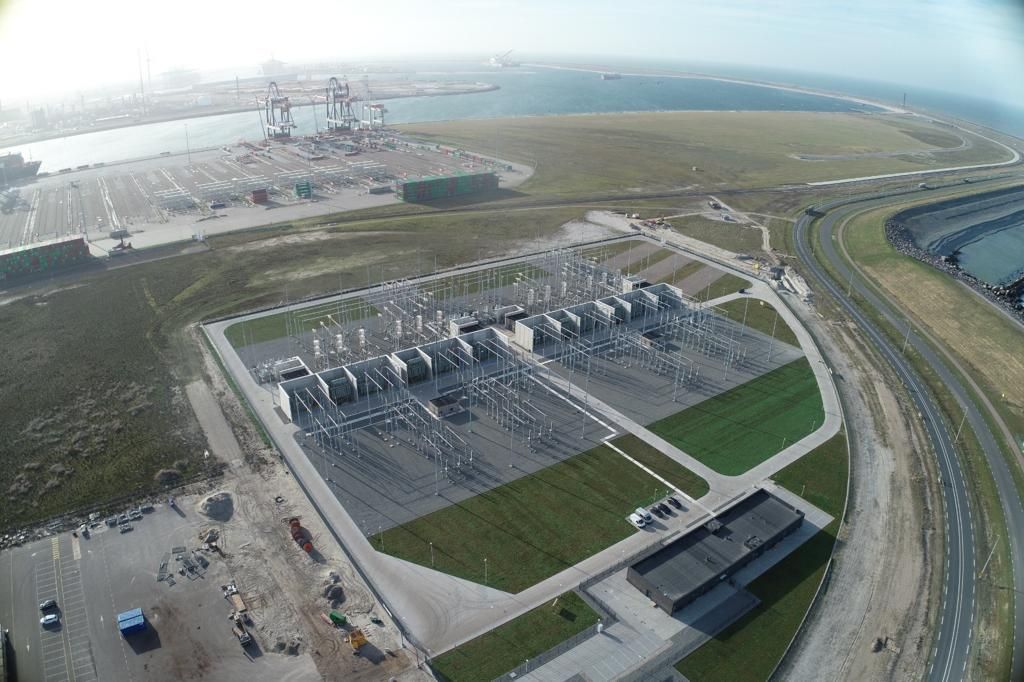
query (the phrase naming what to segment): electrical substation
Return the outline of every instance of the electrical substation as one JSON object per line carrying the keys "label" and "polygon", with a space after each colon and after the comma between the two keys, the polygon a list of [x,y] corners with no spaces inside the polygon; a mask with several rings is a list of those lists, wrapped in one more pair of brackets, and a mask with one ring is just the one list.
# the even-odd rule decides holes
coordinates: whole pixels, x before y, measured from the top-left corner
{"label": "electrical substation", "polygon": [[243,341],[237,351],[256,381],[275,396],[278,418],[301,427],[297,437],[307,457],[355,522],[368,534],[396,526],[569,458],[628,430],[608,413],[644,426],[748,381],[802,356],[798,349],[717,313],[712,301],[702,303],[666,281],[653,284],[613,268],[591,248],[564,249],[406,280],[388,282],[318,301],[266,312],[285,332],[281,338],[259,342],[252,329],[265,320],[252,316],[239,324]]}

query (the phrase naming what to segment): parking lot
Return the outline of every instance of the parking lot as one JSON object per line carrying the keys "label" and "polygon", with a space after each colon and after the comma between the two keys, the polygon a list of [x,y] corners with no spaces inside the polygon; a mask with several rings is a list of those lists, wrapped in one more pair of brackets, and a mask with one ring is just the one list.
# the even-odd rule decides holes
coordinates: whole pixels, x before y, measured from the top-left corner
{"label": "parking lot", "polygon": [[[275,142],[268,147],[247,143],[177,155],[81,169],[63,169],[15,188],[17,198],[0,215],[0,250],[67,236],[86,235],[102,253],[119,242],[109,237],[114,230],[127,230],[135,247],[186,239],[199,232],[211,232],[397,201],[393,194],[369,194],[369,190],[402,179],[485,169],[479,160],[441,153],[388,133],[355,141],[348,139],[323,139],[313,144],[309,139]],[[296,198],[295,183],[309,179],[312,183],[312,198]],[[268,204],[257,205],[251,200],[252,189],[268,188]],[[266,209],[299,209],[267,214]],[[233,214],[241,212],[242,221],[232,220]]]}
{"label": "parking lot", "polygon": [[[49,540],[51,548],[52,561],[45,561],[46,551],[42,550],[43,560],[35,565],[35,595],[36,605],[52,598],[59,606],[60,627],[47,627],[42,629],[40,635],[40,651],[43,662],[43,678],[48,682],[56,682],[60,680],[79,680],[85,682],[98,679],[91,653],[88,632],[88,619],[80,571],[73,554],[62,556],[60,538],[54,537]],[[57,608],[47,611],[57,613]]]}
{"label": "parking lot", "polygon": [[[232,633],[227,617],[231,609],[219,588],[233,578],[219,557],[209,552],[209,568],[184,575],[179,574],[177,556],[189,557],[198,544],[198,531],[209,524],[209,519],[160,505],[133,524],[133,530],[124,534],[100,524],[87,540],[65,533],[0,553],[0,624],[9,629],[18,680],[89,682],[96,680],[192,679],[242,680],[261,679],[316,679],[316,669],[310,656],[264,655],[257,644],[243,649]],[[149,627],[144,633],[123,638],[117,629],[116,614],[137,607],[143,608]],[[59,625],[41,627],[40,602],[55,599]],[[174,583],[156,580],[161,564],[167,564]],[[258,625],[260,609],[256,608],[252,617]]]}

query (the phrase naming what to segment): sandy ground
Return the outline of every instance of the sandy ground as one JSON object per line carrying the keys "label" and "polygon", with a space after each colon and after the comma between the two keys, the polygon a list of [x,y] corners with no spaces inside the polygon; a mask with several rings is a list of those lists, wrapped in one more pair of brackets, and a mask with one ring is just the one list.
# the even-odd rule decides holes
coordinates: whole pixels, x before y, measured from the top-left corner
{"label": "sandy ground", "polygon": [[849,428],[855,435],[847,520],[840,533],[829,588],[815,609],[781,674],[781,679],[818,680],[879,680],[918,679],[927,666],[941,568],[932,557],[942,557],[941,536],[933,530],[940,505],[932,465],[918,427],[905,414],[890,377],[879,375],[879,360],[867,356],[848,330],[840,323],[826,323],[804,307],[802,317],[822,341],[838,376]]}
{"label": "sandy ground", "polygon": [[[333,537],[327,531],[304,494],[283,465],[259,439],[235,395],[231,392],[203,346],[207,380],[190,383],[187,393],[211,446],[211,454],[227,461],[229,468],[217,489],[231,492],[236,510],[229,521],[217,524],[226,537],[228,548],[226,561],[248,603],[259,615],[255,632],[264,651],[272,652],[297,647],[299,655],[311,655],[323,680],[345,680],[430,679],[417,666],[416,653],[408,647],[387,612],[383,610]],[[354,627],[362,628],[370,643],[355,657],[343,639],[345,632],[324,623],[320,616],[333,608],[345,614]],[[290,537],[286,520],[298,516],[315,548],[308,556]],[[324,595],[331,588],[333,601]]]}
{"label": "sandy ground", "polygon": [[519,247],[511,248],[508,252],[509,256],[523,255],[551,249],[572,247],[581,243],[613,237],[621,236],[621,231],[611,226],[590,220],[588,212],[587,219],[570,221],[562,225],[556,233],[539,238],[521,242]]}

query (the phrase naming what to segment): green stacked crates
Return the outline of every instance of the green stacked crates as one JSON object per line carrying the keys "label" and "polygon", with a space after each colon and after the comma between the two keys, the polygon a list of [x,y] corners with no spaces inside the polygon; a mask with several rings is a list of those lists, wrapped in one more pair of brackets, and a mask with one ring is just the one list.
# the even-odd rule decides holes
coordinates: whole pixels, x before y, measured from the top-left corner
{"label": "green stacked crates", "polygon": [[312,186],[310,181],[303,181],[295,184],[294,187],[295,194],[297,198],[304,198],[308,199],[312,197]]}
{"label": "green stacked crates", "polygon": [[87,261],[92,257],[83,238],[79,237],[48,242],[26,247],[0,252],[0,282],[8,281],[35,274],[47,273]]}
{"label": "green stacked crates", "polygon": [[423,202],[452,197],[468,195],[496,190],[498,186],[498,178],[492,171],[481,173],[470,173],[448,176],[429,177],[418,180],[411,180],[399,183],[396,192],[403,201],[414,202]]}

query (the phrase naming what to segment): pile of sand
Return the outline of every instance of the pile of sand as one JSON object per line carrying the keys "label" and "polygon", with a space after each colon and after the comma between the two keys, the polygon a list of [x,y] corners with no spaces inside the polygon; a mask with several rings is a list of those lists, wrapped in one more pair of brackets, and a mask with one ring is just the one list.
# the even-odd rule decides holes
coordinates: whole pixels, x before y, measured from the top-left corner
{"label": "pile of sand", "polygon": [[199,511],[203,514],[213,519],[220,521],[228,521],[231,517],[233,513],[233,500],[231,494],[225,491],[220,491],[204,499],[200,506]]}

